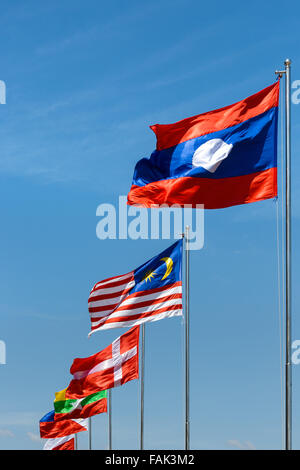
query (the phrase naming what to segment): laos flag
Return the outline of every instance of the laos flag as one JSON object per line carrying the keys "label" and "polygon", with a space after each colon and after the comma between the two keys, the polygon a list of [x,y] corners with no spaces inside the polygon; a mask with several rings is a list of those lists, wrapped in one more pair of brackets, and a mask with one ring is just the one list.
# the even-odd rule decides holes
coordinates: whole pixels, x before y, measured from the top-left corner
{"label": "laos flag", "polygon": [[141,159],[135,167],[132,186],[128,195],[128,204],[150,207],[164,204],[170,206],[174,204],[182,206],[188,204],[194,207],[202,203],[206,209],[222,208],[277,197],[277,133],[279,86],[279,81],[247,98],[230,106],[187,118],[176,123],[150,126],[157,138],[157,147],[150,157]]}

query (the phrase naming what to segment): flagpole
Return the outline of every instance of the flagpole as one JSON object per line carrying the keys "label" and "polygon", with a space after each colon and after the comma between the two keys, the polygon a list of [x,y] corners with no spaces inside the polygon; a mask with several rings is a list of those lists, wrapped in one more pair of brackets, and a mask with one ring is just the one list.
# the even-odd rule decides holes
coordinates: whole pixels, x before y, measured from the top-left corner
{"label": "flagpole", "polygon": [[78,450],[78,444],[77,433],[75,433],[74,438],[74,450]]}
{"label": "flagpole", "polygon": [[89,437],[89,450],[92,450],[92,420],[90,416],[88,420]]}
{"label": "flagpole", "polygon": [[290,108],[291,98],[291,89],[290,70],[291,62],[288,58],[285,62],[285,85],[286,104],[285,115],[286,137],[285,147],[286,155],[286,222],[286,239],[285,243],[286,253],[285,281],[286,283],[286,450],[292,450],[292,380],[291,357],[291,112]]}
{"label": "flagpole", "polygon": [[144,450],[144,384],[145,362],[145,325],[143,322],[142,327],[142,345],[141,352],[142,350],[141,361],[141,384],[140,409],[141,414],[140,419],[140,450]]}
{"label": "flagpole", "polygon": [[185,450],[190,450],[190,389],[190,366],[189,362],[190,356],[190,350],[189,337],[190,333],[189,316],[189,226],[186,226],[185,233]]}
{"label": "flagpole", "polygon": [[291,351],[291,110],[290,106],[291,102],[291,80],[290,76],[291,60],[287,59],[284,61],[285,70],[274,72],[280,77],[285,73],[285,189],[286,193],[285,198],[285,325],[286,329],[285,334],[286,341],[285,342],[286,351],[285,370],[285,450],[292,450],[292,374]]}
{"label": "flagpole", "polygon": [[110,388],[108,391],[108,409],[109,407],[108,414],[108,449],[111,450],[112,450],[112,392]]}

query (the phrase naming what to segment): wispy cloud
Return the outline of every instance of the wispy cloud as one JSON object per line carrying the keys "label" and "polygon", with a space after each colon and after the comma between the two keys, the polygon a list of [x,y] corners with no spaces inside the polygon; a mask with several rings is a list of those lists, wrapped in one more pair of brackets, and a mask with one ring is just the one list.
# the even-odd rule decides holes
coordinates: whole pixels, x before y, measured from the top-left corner
{"label": "wispy cloud", "polygon": [[34,424],[34,425],[38,422],[40,418],[40,414],[36,412],[25,412],[19,411],[21,412],[2,412],[0,415],[0,425],[3,426],[26,426]]}
{"label": "wispy cloud", "polygon": [[97,34],[97,30],[96,25],[84,31],[77,31],[70,35],[63,38],[59,41],[56,41],[52,43],[40,46],[36,50],[37,55],[46,55],[55,54],[63,51],[67,48],[72,46],[73,47],[77,45],[77,44],[81,44],[85,41],[93,39]]}
{"label": "wispy cloud", "polygon": [[0,437],[14,437],[14,433],[11,431],[7,429],[0,429]]}
{"label": "wispy cloud", "polygon": [[[73,320],[74,321],[79,320],[83,317],[81,312],[74,312],[72,309],[69,313],[64,311],[60,313],[46,312],[40,311],[40,312],[29,309],[23,309],[21,312],[20,309],[15,309],[10,305],[6,303],[0,303],[0,308],[4,316],[8,316],[9,317],[13,316],[18,317],[28,317],[64,323],[63,322],[69,321],[71,315]],[[0,424],[1,422],[1,415],[0,417]]]}
{"label": "wispy cloud", "polygon": [[231,446],[229,447],[234,447],[241,450],[254,450],[256,449],[254,445],[251,441],[245,441],[243,442],[239,440],[233,439],[227,441],[227,445]]}
{"label": "wispy cloud", "polygon": [[35,433],[29,432],[26,433],[26,434],[30,440],[32,440],[34,442],[41,442],[41,439],[39,435]]}
{"label": "wispy cloud", "polygon": [[68,47],[76,47],[76,45],[81,45],[87,41],[97,39],[98,40],[102,37],[107,40],[108,35],[111,41],[113,36],[119,36],[124,38],[124,31],[132,32],[129,26],[154,14],[158,9],[160,12],[164,5],[158,4],[148,3],[150,4],[141,4],[139,9],[136,4],[133,7],[127,6],[123,13],[117,16],[108,19],[104,22],[100,24],[99,23],[92,25],[84,30],[75,31],[72,33],[60,39],[50,43],[41,45],[36,49],[36,53],[41,56],[54,54],[65,51]]}
{"label": "wispy cloud", "polygon": [[[228,104],[226,96],[238,87],[241,91],[248,83],[253,83],[258,74],[255,69],[242,81],[232,83],[221,79],[217,89],[199,91],[196,97],[178,98],[172,104],[153,109],[149,106],[142,110],[138,107],[134,114],[128,114],[127,110],[131,105],[131,91],[135,94],[137,103],[139,94],[150,94],[179,82],[184,86],[188,86],[190,80],[212,73],[226,73],[240,57],[256,51],[258,46],[262,49],[270,42],[275,45],[279,35],[269,36],[262,41],[250,44],[247,48],[236,49],[233,54],[226,56],[219,51],[215,54],[208,57],[200,54],[199,61],[193,61],[192,65],[180,68],[175,72],[169,65],[172,61],[178,63],[185,58],[190,45],[201,49],[201,45],[213,35],[225,18],[221,18],[200,30],[195,28],[185,35],[162,43],[162,47],[146,54],[137,62],[136,56],[128,57],[129,64],[114,74],[108,69],[107,73],[103,72],[96,86],[51,92],[45,97],[38,96],[28,102],[22,90],[19,97],[14,96],[14,106],[9,107],[4,125],[0,131],[0,140],[3,148],[0,166],[0,173],[11,175],[19,175],[34,179],[46,184],[56,183],[88,185],[90,189],[99,187],[100,164],[111,158],[119,158],[120,151],[127,156],[130,165],[143,155],[139,155],[140,144],[151,138],[147,126],[156,122],[172,122],[197,113],[207,111],[211,103],[222,106]],[[118,34],[125,29],[130,35],[130,25],[156,13],[157,8],[167,10],[167,4],[161,6],[151,5],[126,9],[117,16],[106,20],[99,28],[93,23],[84,30],[70,32],[65,37],[53,39],[53,43],[39,45],[38,54],[51,54],[57,50],[73,49],[77,52],[77,44],[101,42],[101,36]],[[127,181],[129,186],[133,167],[128,170],[122,163],[115,171],[117,176]],[[101,188],[103,192],[112,190],[106,180],[101,182]],[[127,91],[121,95],[116,92],[121,82]],[[148,73],[159,69],[159,74]],[[155,140],[153,135],[152,141],[154,149]],[[182,0],[174,3],[183,4]],[[129,80],[132,75],[136,80]],[[153,150],[149,146],[149,154]]]}

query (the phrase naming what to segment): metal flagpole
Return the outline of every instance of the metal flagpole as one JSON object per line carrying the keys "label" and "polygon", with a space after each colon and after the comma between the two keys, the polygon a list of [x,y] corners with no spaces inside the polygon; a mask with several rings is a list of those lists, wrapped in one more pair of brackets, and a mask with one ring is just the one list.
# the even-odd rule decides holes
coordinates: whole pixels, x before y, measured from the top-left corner
{"label": "metal flagpole", "polygon": [[285,373],[285,450],[292,450],[292,376],[291,353],[291,111],[290,107],[291,101],[291,81],[290,76],[291,60],[286,59],[284,63],[286,69],[282,71],[276,71],[276,74],[281,76],[285,73],[285,129],[286,133],[285,142],[285,187],[286,191],[285,206],[285,315],[286,337],[286,350]]}
{"label": "metal flagpole", "polygon": [[186,226],[185,235],[185,450],[190,450],[190,399],[189,395],[190,375],[190,371],[189,358],[190,354],[189,347],[190,349],[189,338],[190,331],[189,320],[189,226]]}
{"label": "metal flagpole", "polygon": [[290,69],[291,62],[288,58],[285,62],[285,81],[286,85],[285,89],[286,101],[285,119],[286,131],[286,199],[286,264],[285,270],[286,294],[286,450],[290,450],[292,447],[292,381],[291,358],[291,119],[290,103],[291,99],[291,92]]}
{"label": "metal flagpole", "polygon": [[112,392],[110,388],[108,391],[108,409],[109,407],[108,416],[108,449],[111,450],[112,450]]}
{"label": "metal flagpole", "polygon": [[74,438],[74,449],[77,450],[78,450],[78,444],[77,433],[75,433]]}
{"label": "metal flagpole", "polygon": [[92,450],[92,420],[90,416],[88,420],[89,437],[89,450]]}
{"label": "metal flagpole", "polygon": [[141,385],[140,410],[141,413],[140,418],[140,450],[144,450],[144,384],[145,362],[145,325],[143,322],[142,327],[142,345],[141,366]]}

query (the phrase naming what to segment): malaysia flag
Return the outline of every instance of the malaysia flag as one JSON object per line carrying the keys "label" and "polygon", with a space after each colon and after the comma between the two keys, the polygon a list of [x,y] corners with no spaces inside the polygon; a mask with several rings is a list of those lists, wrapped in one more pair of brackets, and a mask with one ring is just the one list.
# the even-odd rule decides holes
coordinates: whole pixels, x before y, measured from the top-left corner
{"label": "malaysia flag", "polygon": [[76,358],[73,363],[70,369],[73,378],[66,390],[65,395],[68,399],[80,399],[97,392],[120,386],[131,380],[138,379],[139,371],[138,351],[139,339],[139,326],[131,329],[117,339],[110,345],[103,350],[87,358]]}
{"label": "malaysia flag", "polygon": [[91,321],[91,330],[90,335],[96,331],[110,328],[135,326],[145,322],[153,321],[182,315],[182,281],[181,276],[182,254],[182,239],[176,242],[158,255],[154,257],[133,271],[125,274],[100,281],[93,288],[90,294],[88,302]]}
{"label": "malaysia flag", "polygon": [[165,204],[169,206],[175,204],[182,206],[189,203],[194,207],[201,204],[207,209],[222,208],[277,197],[277,134],[279,81],[241,101],[229,106],[185,119],[172,124],[150,126],[157,138],[157,147],[150,157],[141,159],[135,168],[131,189],[128,195],[128,204],[149,207]]}

